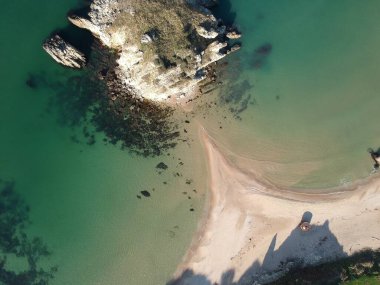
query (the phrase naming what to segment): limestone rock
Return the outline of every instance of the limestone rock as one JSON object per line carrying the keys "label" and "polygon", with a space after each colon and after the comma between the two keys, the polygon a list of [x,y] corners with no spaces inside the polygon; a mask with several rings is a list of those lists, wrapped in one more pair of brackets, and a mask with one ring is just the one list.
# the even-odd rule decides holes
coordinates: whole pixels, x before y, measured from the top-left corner
{"label": "limestone rock", "polygon": [[58,35],[56,35],[48,39],[47,39],[43,45],[44,50],[56,61],[61,64],[73,68],[80,68],[84,67],[86,63],[86,59],[83,53],[82,53],[66,42]]}
{"label": "limestone rock", "polygon": [[206,29],[206,28],[202,26],[198,26],[196,29],[197,33],[202,37],[208,39],[213,39],[215,38],[220,34],[213,28]]}
{"label": "limestone rock", "polygon": [[232,39],[237,39],[241,38],[241,33],[239,31],[235,30],[230,30],[232,31],[229,31],[226,35],[227,38]]}
{"label": "limestone rock", "polygon": [[223,49],[227,47],[227,43],[225,42],[213,41],[206,49],[202,57],[202,66],[203,68],[214,62],[215,62],[221,59],[226,56],[227,52],[222,52],[222,48]]}
{"label": "limestone rock", "polygon": [[215,0],[179,0],[175,1],[161,0],[142,1],[138,0],[93,0],[87,17],[70,16],[69,20],[75,25],[88,30],[107,47],[116,50],[118,54],[116,75],[125,87],[133,93],[135,97],[170,103],[185,102],[196,94],[198,90],[198,83],[206,77],[204,69],[208,65],[224,57],[229,49],[225,40],[226,27],[215,18],[207,7],[213,6],[216,2]]}
{"label": "limestone rock", "polygon": [[239,43],[235,43],[227,52],[228,55],[229,53],[234,52],[240,50],[241,46]]}

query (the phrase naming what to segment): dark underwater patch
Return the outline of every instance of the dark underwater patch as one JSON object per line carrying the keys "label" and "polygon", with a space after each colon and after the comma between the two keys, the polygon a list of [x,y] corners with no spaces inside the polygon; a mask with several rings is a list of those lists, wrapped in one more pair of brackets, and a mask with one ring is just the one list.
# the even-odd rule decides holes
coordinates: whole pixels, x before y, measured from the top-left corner
{"label": "dark underwater patch", "polygon": [[176,146],[179,135],[178,127],[172,119],[174,109],[162,106],[147,100],[137,100],[124,87],[117,78],[115,72],[117,53],[103,47],[95,42],[87,67],[78,75],[67,77],[57,77],[51,78],[44,73],[32,74],[28,77],[33,87],[36,82],[41,82],[41,86],[54,90],[55,95],[51,97],[48,108],[49,112],[56,114],[60,125],[70,127],[76,132],[81,129],[81,134],[71,136],[78,143],[85,143],[89,145],[96,143],[97,134],[105,135],[104,141],[110,144],[117,145],[137,155],[150,156],[157,156]]}
{"label": "dark underwater patch", "polygon": [[240,114],[247,109],[249,104],[253,104],[251,91],[253,86],[248,80],[244,80],[239,82],[230,84],[226,86],[220,94],[220,100],[222,104],[228,106],[230,111],[236,119],[240,119]]}
{"label": "dark underwater patch", "polygon": [[266,63],[267,58],[271,53],[273,48],[271,43],[265,43],[254,50],[251,61],[251,67],[254,69],[259,69],[263,67]]}
{"label": "dark underwater patch", "polygon": [[[0,284],[9,285],[48,285],[53,278],[57,270],[56,266],[48,268],[40,266],[41,260],[46,258],[52,254],[40,237],[31,237],[27,234],[26,229],[31,223],[29,217],[30,208],[14,189],[15,185],[13,182],[6,182],[0,181]],[[11,257],[16,258],[22,264],[27,264],[27,267],[22,270],[13,267],[6,260]]]}

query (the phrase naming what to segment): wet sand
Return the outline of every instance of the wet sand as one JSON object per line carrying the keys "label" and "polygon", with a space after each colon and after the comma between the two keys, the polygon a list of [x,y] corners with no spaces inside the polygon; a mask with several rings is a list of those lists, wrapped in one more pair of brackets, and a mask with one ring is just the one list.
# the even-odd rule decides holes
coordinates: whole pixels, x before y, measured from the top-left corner
{"label": "wet sand", "polygon": [[[334,189],[335,193],[325,194],[307,194],[290,192],[261,183],[250,169],[243,169],[235,162],[239,159],[217,145],[201,126],[199,130],[208,162],[210,192],[203,219],[188,251],[175,275],[177,284],[230,284],[234,282],[241,284],[257,280],[261,282],[272,279],[295,263],[313,264],[348,255],[365,248],[380,248],[380,180],[375,177],[369,181],[358,184],[350,191],[338,191]],[[312,228],[309,232],[303,232],[297,227],[302,219],[310,220]]]}

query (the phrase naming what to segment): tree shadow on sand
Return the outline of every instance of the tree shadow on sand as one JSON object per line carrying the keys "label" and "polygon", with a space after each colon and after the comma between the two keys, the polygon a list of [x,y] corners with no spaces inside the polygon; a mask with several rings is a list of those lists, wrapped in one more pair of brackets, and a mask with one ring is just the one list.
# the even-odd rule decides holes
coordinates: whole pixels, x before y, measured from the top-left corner
{"label": "tree shadow on sand", "polygon": [[[291,278],[275,281],[288,273],[296,274],[297,270],[301,272],[305,272],[306,268],[317,268],[318,264],[329,262],[335,264],[340,260],[346,260],[348,255],[344,251],[336,237],[331,231],[329,227],[329,221],[327,220],[321,225],[312,225],[309,231],[303,232],[298,226],[294,228],[284,242],[276,249],[277,239],[277,234],[273,237],[266,254],[262,262],[256,260],[252,264],[238,280],[235,280],[235,271],[232,269],[223,273],[218,282],[212,282],[205,276],[201,274],[197,274],[189,269],[183,272],[181,276],[168,282],[167,285],[239,285],[266,284],[288,284],[338,284],[341,274],[343,267],[340,270],[333,266],[328,267],[331,270],[314,271],[314,275],[303,277],[299,277],[300,282],[298,283]],[[332,274],[331,269],[335,269],[333,276],[329,276],[329,280],[336,280],[332,283],[328,283],[325,279],[322,283],[317,282],[326,275]],[[301,221],[311,222],[312,214],[309,212],[305,212]],[[374,259],[373,255],[369,255],[366,251],[366,260],[370,259]],[[357,259],[355,255],[350,257],[352,262]],[[375,257],[380,259],[380,254]],[[364,254],[359,254],[362,258]],[[311,280],[309,283],[307,277]]]}

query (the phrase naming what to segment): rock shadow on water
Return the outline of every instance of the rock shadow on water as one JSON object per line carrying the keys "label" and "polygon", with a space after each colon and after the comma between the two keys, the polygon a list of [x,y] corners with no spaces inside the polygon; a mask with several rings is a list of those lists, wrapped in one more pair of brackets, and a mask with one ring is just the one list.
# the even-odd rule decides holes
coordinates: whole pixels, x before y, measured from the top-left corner
{"label": "rock shadow on water", "polygon": [[[9,285],[35,285],[39,284],[48,285],[57,271],[57,266],[47,268],[45,259],[52,254],[40,237],[30,237],[27,233],[27,227],[31,223],[29,217],[30,208],[15,190],[15,183],[0,181],[0,284]],[[8,259],[17,260],[16,264],[25,264],[22,268],[18,268],[13,264],[8,263]],[[43,262],[44,266],[40,265]]]}
{"label": "rock shadow on water", "polygon": [[234,24],[236,19],[236,12],[232,11],[232,4],[231,0],[219,0],[217,5],[211,9],[213,13],[217,18],[221,18],[226,24],[230,26]]}
{"label": "rock shadow on water", "polygon": [[[265,284],[281,285],[290,284],[337,284],[343,280],[352,280],[363,274],[370,274],[379,270],[380,260],[380,251],[376,251],[366,250],[356,253],[350,257],[344,252],[343,247],[329,228],[329,221],[327,220],[321,225],[313,225],[310,231],[304,232],[297,226],[289,235],[283,243],[276,250],[277,234],[274,236],[265,256],[263,262],[255,261],[238,280],[234,281],[236,272],[232,269],[225,271],[220,278],[219,282],[212,282],[206,276],[196,273],[190,269],[185,270],[179,277],[168,282],[167,285],[240,285]],[[306,212],[302,220],[311,220],[310,212]],[[365,270],[356,271],[352,268],[362,268],[362,266],[367,266]]]}
{"label": "rock shadow on water", "polygon": [[[66,41],[71,44],[83,53],[85,54],[86,58],[90,58],[92,50],[92,46],[95,40],[93,36],[90,31],[83,29],[79,29],[75,26],[70,23],[63,28],[55,30],[50,34],[53,35],[58,34]],[[90,4],[85,1],[81,1],[78,7],[71,10],[68,15],[76,14],[74,15],[87,15],[90,10]]]}

